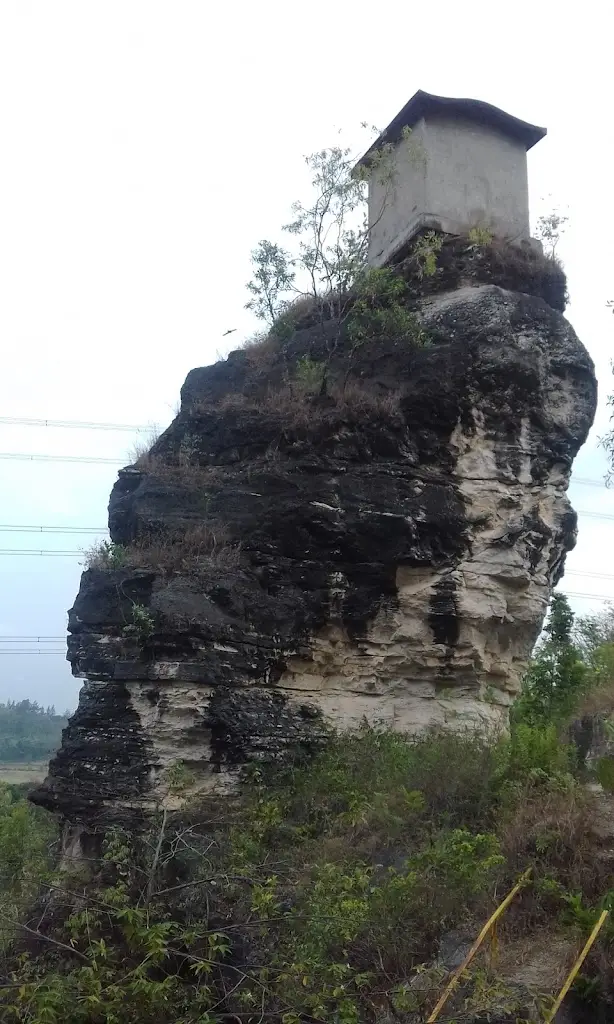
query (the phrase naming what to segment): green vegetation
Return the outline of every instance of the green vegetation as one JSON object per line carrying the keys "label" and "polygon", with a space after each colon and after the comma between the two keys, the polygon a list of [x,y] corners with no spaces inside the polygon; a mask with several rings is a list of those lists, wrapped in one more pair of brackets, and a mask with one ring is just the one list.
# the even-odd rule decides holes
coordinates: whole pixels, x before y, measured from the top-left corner
{"label": "green vegetation", "polygon": [[347,333],[355,347],[373,338],[393,337],[405,342],[422,345],[427,343],[426,333],[420,328],[417,318],[408,308],[408,284],[400,274],[389,268],[367,269],[357,279],[354,292],[354,300],[347,317]]}
{"label": "green vegetation", "polygon": [[23,700],[18,702],[12,701],[0,705],[0,763],[17,763],[46,760],[56,751],[60,744],[62,729],[67,725],[67,716],[58,715],[53,707],[44,708],[28,700]]}
{"label": "green vegetation", "polygon": [[144,643],[153,635],[155,628],[155,620],[153,615],[146,606],[137,603],[133,603],[131,617],[131,621],[123,627],[122,633],[126,636],[135,636],[139,642]]}
{"label": "green vegetation", "polygon": [[[240,556],[239,546],[231,541],[224,526],[206,521],[201,521],[192,526],[174,530],[152,537],[145,537],[127,546],[104,541],[86,551],[85,564],[88,569],[111,569],[145,567],[154,567],[163,572],[186,571],[199,567],[236,565]],[[186,487],[202,488],[209,477],[205,472],[197,473],[192,467],[172,466],[156,461],[149,470],[155,475],[170,478]],[[143,626],[142,613],[136,610],[125,625],[125,634],[136,633],[134,614]],[[203,512],[206,512],[206,492],[203,501]]]}
{"label": "green vegetation", "polygon": [[[516,718],[534,724],[558,723],[568,718],[576,708],[584,690],[589,683],[589,671],[573,638],[574,617],[566,597],[561,594],[555,594],[552,599],[550,614],[544,630],[543,640],[538,646],[524,684],[523,693],[515,707]],[[595,647],[590,653],[595,657]]]}
{"label": "green vegetation", "polygon": [[295,380],[305,392],[318,393],[322,387],[325,376],[325,365],[321,362],[313,359],[307,355],[300,358],[297,362],[295,372]]}
{"label": "green vegetation", "polygon": [[49,874],[53,857],[56,853],[57,827],[51,816],[27,802],[26,795],[27,787],[0,784],[0,952],[4,952],[15,935],[15,922],[23,921],[29,907],[39,894],[42,882]]}
{"label": "green vegetation", "polygon": [[[457,927],[471,937],[521,874],[531,867],[531,881],[502,919],[501,943],[566,932],[577,945],[592,927],[602,907],[614,906],[611,862],[590,830],[598,812],[595,794],[584,786],[585,770],[567,739],[567,723],[597,691],[605,694],[612,614],[575,622],[564,598],[557,598],[513,717],[512,733],[506,738],[434,732],[415,738],[365,727],[353,735],[337,736],[314,759],[250,767],[235,797],[201,799],[179,811],[154,813],[146,830],[110,830],[90,855],[91,878],[84,880],[82,867],[49,873],[51,823],[7,788],[0,809],[0,913],[5,926],[0,1018],[25,1024],[221,1024],[227,1020],[370,1024],[389,1012],[403,1022],[424,1021],[441,990],[446,973],[436,959],[442,937]],[[450,1020],[497,1019],[496,1014],[531,1022],[542,1021],[549,997],[518,989],[483,956],[467,973],[449,1009]],[[583,992],[596,997],[614,947],[614,926],[603,931],[579,982]],[[168,768],[169,794],[189,793],[193,779],[183,762]],[[53,895],[45,910],[28,911],[41,889]],[[604,762],[595,772],[609,790],[613,773]]]}
{"label": "green vegetation", "polygon": [[492,232],[483,226],[475,226],[469,230],[467,238],[470,242],[476,245],[483,246],[490,245],[493,240]]}
{"label": "green vegetation", "polygon": [[[5,953],[5,984],[15,977],[15,989],[4,994],[3,1019],[39,1024],[125,1022],[221,1022],[233,1016],[258,1020],[262,1014],[288,1024],[306,1019],[344,1024],[373,1020],[374,1008],[383,1004],[424,1014],[434,1001],[431,986],[414,985],[415,979],[430,971],[435,989],[442,983],[433,962],[442,935],[458,926],[474,934],[503,893],[529,865],[536,878],[505,924],[511,935],[528,932],[546,922],[585,931],[608,892],[607,869],[586,840],[591,799],[571,773],[564,748],[525,724],[521,737],[492,743],[474,736],[434,734],[415,739],[367,728],[352,736],[338,737],[315,760],[277,768],[253,768],[239,796],[156,816],[146,834],[107,833],[94,880],[56,872],[51,880],[55,901],[48,920],[34,927],[46,937],[20,936],[18,948]],[[519,1012],[518,996],[480,963],[467,978],[458,997],[463,1007],[489,1013],[509,1003]],[[32,868],[21,863],[9,874],[12,887]],[[48,868],[38,841],[39,872],[44,876]],[[565,825],[557,831],[552,818],[564,809]],[[173,770],[173,786],[183,785],[181,766]]]}
{"label": "green vegetation", "polygon": [[412,257],[417,269],[419,278],[435,276],[437,269],[437,255],[441,250],[443,242],[442,236],[434,231],[428,231],[418,237],[413,246],[412,253]]}
{"label": "green vegetation", "polygon": [[[341,336],[346,333],[352,345],[351,353],[369,337],[389,336],[417,344],[425,343],[425,333],[418,328],[416,318],[408,309],[408,288],[403,276],[390,268],[374,270],[367,267],[369,236],[366,199],[366,178],[375,173],[381,186],[381,209],[374,219],[381,217],[390,198],[393,172],[392,147],[383,145],[374,155],[368,171],[354,172],[355,161],[349,149],[333,147],[305,157],[312,175],[310,200],[306,203],[296,201],[292,208],[293,220],[283,227],[291,248],[264,239],[252,252],[253,278],[246,284],[251,296],[246,306],[269,325],[269,333],[261,344],[270,350],[270,338],[283,342],[292,336],[299,321],[319,326],[328,350],[322,381],[326,383],[326,366],[337,349]],[[415,265],[420,276],[435,274],[442,239],[434,232],[427,232],[414,246]],[[411,149],[410,133],[406,132],[405,143]]]}
{"label": "green vegetation", "polygon": [[549,213],[538,218],[535,235],[535,237],[541,241],[547,257],[553,260],[557,260],[556,250],[561,238],[565,231],[569,218],[558,211],[554,210]]}
{"label": "green vegetation", "polygon": [[121,568],[127,564],[127,548],[123,545],[104,540],[90,547],[85,553],[85,563],[87,568],[92,569],[106,568],[115,569]]}

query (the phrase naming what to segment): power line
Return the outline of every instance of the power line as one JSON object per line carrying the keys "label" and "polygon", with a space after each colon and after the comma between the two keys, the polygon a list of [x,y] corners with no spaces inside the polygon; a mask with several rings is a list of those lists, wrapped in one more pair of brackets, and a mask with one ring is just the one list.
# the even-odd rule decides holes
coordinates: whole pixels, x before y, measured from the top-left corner
{"label": "power line", "polygon": [[98,534],[108,532],[108,527],[74,527],[44,526],[8,524],[6,525],[0,525],[0,532],[35,533],[49,533],[53,535],[71,534],[82,535]]}
{"label": "power line", "polygon": [[9,650],[5,649],[0,651],[0,656],[5,655],[35,655],[39,656],[50,655],[66,655],[66,649],[50,650],[22,649]]}
{"label": "power line", "polygon": [[46,549],[16,549],[9,548],[5,549],[0,549],[0,556],[39,556],[62,557],[72,557],[83,556],[84,552],[82,550],[74,551]]}
{"label": "power line", "polygon": [[12,636],[0,637],[0,642],[3,643],[19,642],[20,643],[31,642],[35,643],[64,641],[66,639],[66,635],[56,636],[47,636],[43,635],[39,636],[21,636]]}
{"label": "power line", "polygon": [[0,459],[16,460],[35,461],[65,462],[74,463],[95,463],[119,465],[126,465],[126,459],[109,458],[94,456],[79,456],[40,454],[17,453],[0,453]]}
{"label": "power line", "polygon": [[599,513],[586,510],[576,510],[578,516],[584,516],[592,518],[608,520],[614,520],[614,514]]}
{"label": "power line", "polygon": [[[67,534],[85,535],[90,534],[100,534],[108,532],[108,527],[104,526],[93,527],[85,526],[77,526],[21,524],[0,524],[0,532]],[[600,513],[587,510],[576,509],[578,516],[584,516],[592,518],[614,521],[614,514]]]}
{"label": "power line", "polygon": [[602,573],[597,571],[565,570],[565,576],[578,576],[599,579],[606,579],[610,580],[614,579],[614,574]]}
{"label": "power line", "polygon": [[[66,649],[44,649],[32,647],[33,648],[13,649],[0,649],[0,656],[5,655],[18,655],[23,656],[32,655],[41,656],[50,655],[57,656],[59,655],[66,656]],[[597,600],[606,603],[614,600],[614,596],[606,596],[589,593],[568,591],[554,591],[571,598],[588,599]]]}
{"label": "power line", "polygon": [[[41,461],[119,465],[126,465],[126,458],[121,459],[96,456],[85,456],[55,455],[40,453],[0,453],[0,459],[28,461]],[[570,485],[576,484],[603,488],[607,487],[606,481],[592,478],[571,477]]]}
{"label": "power line", "polygon": [[142,425],[85,421],[72,421],[41,419],[22,417],[0,417],[0,425],[21,425],[37,427],[67,428],[78,429],[116,431],[145,432],[153,433],[158,429],[156,425]]}
{"label": "power line", "polygon": [[593,478],[572,477],[570,481],[570,485],[575,484],[598,487],[604,488],[607,487],[605,480],[601,480]]}

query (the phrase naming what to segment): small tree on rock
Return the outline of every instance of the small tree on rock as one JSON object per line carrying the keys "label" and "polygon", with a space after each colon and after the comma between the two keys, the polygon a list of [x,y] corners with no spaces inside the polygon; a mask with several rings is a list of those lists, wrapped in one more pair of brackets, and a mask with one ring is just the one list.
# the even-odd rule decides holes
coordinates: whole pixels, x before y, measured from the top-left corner
{"label": "small tree on rock", "polygon": [[[367,260],[370,233],[383,214],[394,190],[393,145],[385,144],[377,150],[367,167],[356,168],[350,149],[337,147],[321,150],[305,158],[311,173],[312,198],[307,202],[297,201],[292,206],[292,220],[281,229],[289,236],[289,248],[263,239],[252,252],[253,277],[247,286],[252,296],[246,306],[268,324],[272,333],[282,338],[291,335],[298,320],[307,313],[322,326],[328,325],[325,336],[328,356],[321,369],[322,391],[326,388],[326,368],[344,332],[349,339],[348,373],[356,350],[370,338],[387,335],[422,345],[426,339],[414,316],[407,308],[407,284],[392,268],[369,268]],[[375,174],[383,186],[380,208],[367,214],[367,178]],[[411,146],[408,128],[403,135],[402,144]]]}

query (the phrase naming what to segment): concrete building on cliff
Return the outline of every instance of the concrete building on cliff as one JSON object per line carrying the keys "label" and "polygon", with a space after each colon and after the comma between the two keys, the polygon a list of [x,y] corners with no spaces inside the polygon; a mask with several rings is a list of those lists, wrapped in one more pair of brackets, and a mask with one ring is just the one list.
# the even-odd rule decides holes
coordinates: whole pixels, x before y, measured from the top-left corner
{"label": "concrete building on cliff", "polygon": [[[402,254],[408,243],[421,229],[428,228],[451,234],[466,234],[472,227],[482,227],[496,236],[515,242],[530,239],[527,167],[527,151],[546,135],[546,129],[527,123],[483,101],[441,97],[418,90],[399,112],[357,164],[357,169],[366,174],[369,185],[369,263],[376,268]],[[388,146],[386,161],[378,160]]]}

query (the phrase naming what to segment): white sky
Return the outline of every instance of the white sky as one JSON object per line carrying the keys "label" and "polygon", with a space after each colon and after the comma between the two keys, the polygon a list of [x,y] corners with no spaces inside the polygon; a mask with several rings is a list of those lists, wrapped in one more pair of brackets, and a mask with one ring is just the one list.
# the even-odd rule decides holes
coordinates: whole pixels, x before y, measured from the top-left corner
{"label": "white sky", "polygon": [[[367,141],[361,121],[384,126],[416,89],[486,100],[548,129],[548,136],[528,155],[533,217],[558,205],[571,219],[560,253],[566,264],[572,301],[568,315],[596,361],[602,396],[597,426],[577,461],[574,476],[602,479],[607,464],[595,441],[607,425],[613,319],[604,302],[614,295],[611,257],[614,217],[610,200],[613,147],[611,56],[612,23],[601,4],[518,3],[505,11],[490,2],[415,4],[394,0],[363,8],[349,0],[216,4],[200,0],[0,0],[0,335],[3,347],[0,416],[168,424],[187,372],[229,349],[223,331],[237,327],[233,343],[255,327],[245,307],[250,250],[262,237],[275,237],[292,201],[306,192],[302,155],[336,142],[338,128],[358,153]],[[115,467],[105,465],[0,462],[1,524],[104,526]],[[0,556],[0,636],[63,636],[66,612],[78,589],[80,567],[77,558]],[[75,705],[78,686],[60,655],[0,655],[0,699],[26,696],[63,707]],[[127,434],[0,426],[0,451],[124,457],[133,440]],[[579,545],[568,561],[570,571],[612,574],[613,580],[569,575],[562,586],[568,590],[614,597],[614,522],[581,517]],[[0,547],[77,549],[82,538],[0,533]],[[614,492],[573,484],[570,495],[576,508],[614,515]],[[573,605],[582,613],[601,606],[594,599],[576,599]]]}

